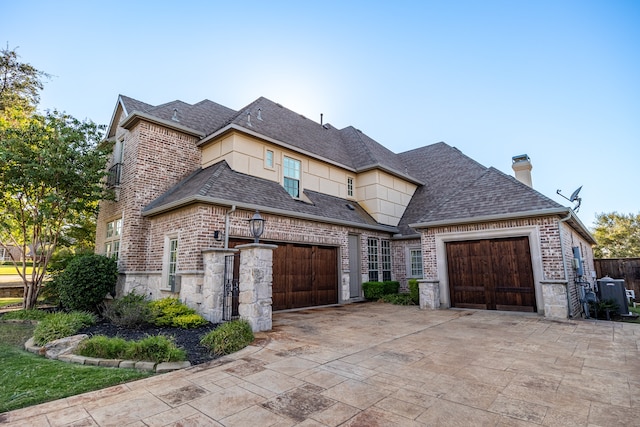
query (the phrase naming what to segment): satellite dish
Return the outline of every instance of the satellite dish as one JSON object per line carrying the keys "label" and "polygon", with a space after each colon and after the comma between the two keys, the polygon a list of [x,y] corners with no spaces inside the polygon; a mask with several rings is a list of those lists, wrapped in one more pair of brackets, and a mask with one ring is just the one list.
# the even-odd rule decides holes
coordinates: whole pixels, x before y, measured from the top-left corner
{"label": "satellite dish", "polygon": [[578,197],[578,195],[582,187],[581,185],[579,188],[574,191],[569,199],[569,201],[573,202],[577,200],[581,200]]}
{"label": "satellite dish", "polygon": [[576,204],[573,209],[577,213],[579,209],[581,204],[581,198],[577,196],[581,190],[582,186],[581,186],[573,192],[569,198],[561,194],[561,190],[559,189],[557,190],[557,194],[571,202],[575,202]]}

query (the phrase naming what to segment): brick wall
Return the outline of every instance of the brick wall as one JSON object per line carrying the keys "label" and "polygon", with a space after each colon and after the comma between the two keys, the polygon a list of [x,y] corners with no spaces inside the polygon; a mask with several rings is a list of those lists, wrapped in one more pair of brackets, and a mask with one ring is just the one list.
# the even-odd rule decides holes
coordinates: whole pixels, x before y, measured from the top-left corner
{"label": "brick wall", "polygon": [[106,231],[106,223],[116,218],[123,217],[123,232],[121,241],[119,266],[121,271],[140,271],[145,269],[147,265],[150,223],[150,219],[142,217],[142,209],[152,201],[200,166],[200,151],[196,146],[197,138],[146,122],[141,121],[129,130],[118,128],[115,139],[124,140],[123,166],[118,200],[114,202],[101,202],[97,225],[96,236],[96,252],[102,253]]}

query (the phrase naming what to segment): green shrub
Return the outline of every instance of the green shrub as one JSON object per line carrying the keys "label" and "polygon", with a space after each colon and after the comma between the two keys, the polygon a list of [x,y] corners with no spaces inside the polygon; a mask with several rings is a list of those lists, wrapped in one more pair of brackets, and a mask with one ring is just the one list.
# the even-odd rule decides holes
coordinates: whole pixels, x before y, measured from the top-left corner
{"label": "green shrub", "polygon": [[248,345],[255,339],[250,324],[245,320],[234,320],[236,321],[227,322],[205,335],[201,340],[200,344],[208,348],[210,351],[219,356],[229,354],[240,350]]}
{"label": "green shrub", "polygon": [[362,285],[364,296],[367,300],[373,300],[378,301],[385,293],[385,287],[383,282],[364,282]]}
{"label": "green shrub", "polygon": [[40,290],[39,297],[45,302],[51,304],[60,305],[59,277],[73,259],[83,256],[91,255],[94,253],[85,250],[75,251],[70,248],[61,248],[55,252],[47,266],[47,272],[51,278],[51,280],[45,282]]}
{"label": "green shrub", "polygon": [[182,349],[177,347],[173,340],[163,335],[157,335],[155,336],[149,336],[141,340],[129,342],[127,350],[124,358],[134,360],[152,361],[157,363],[166,362],[182,361],[186,360],[186,352]]}
{"label": "green shrub", "polygon": [[[186,327],[182,324],[188,324],[193,325],[198,322],[204,325],[207,321],[195,312],[195,310],[185,305],[176,298],[169,297],[150,302],[150,306],[153,318],[152,322],[158,326]],[[195,321],[194,315],[202,319],[202,320]],[[185,317],[183,320],[176,321],[176,319]],[[189,327],[196,327],[201,325],[197,325],[195,326],[186,326]]]}
{"label": "green shrub", "polygon": [[398,294],[399,290],[400,283],[397,281],[385,281],[383,282],[384,288],[384,295],[393,294]]}
{"label": "green shrub", "polygon": [[172,338],[167,337],[163,335],[149,336],[138,341],[130,341],[116,337],[113,338],[97,335],[81,342],[76,350],[76,354],[88,357],[92,357],[112,359],[126,359],[138,361],[150,361],[158,363],[165,362],[181,361],[186,360],[186,352],[176,346]]}
{"label": "green shrub", "polygon": [[414,305],[410,294],[406,293],[399,293],[401,294],[395,293],[397,294],[391,294],[385,295],[379,300],[381,301],[397,305]]}
{"label": "green shrub", "polygon": [[209,322],[197,313],[192,313],[194,314],[189,314],[177,316],[173,319],[172,325],[178,327],[185,329],[196,328],[205,325]]}
{"label": "green shrub", "polygon": [[104,304],[101,314],[113,324],[127,328],[132,328],[149,323],[153,323],[153,316],[149,301],[144,295],[136,294],[135,291],[119,298]]}
{"label": "green shrub", "polygon": [[419,298],[419,291],[418,280],[416,279],[409,279],[408,282],[409,289],[409,293],[414,304],[418,305],[420,303]]}
{"label": "green shrub", "polygon": [[2,317],[3,320],[31,320],[40,321],[47,317],[49,313],[45,311],[36,309],[29,309],[25,310],[21,310],[13,311],[5,313]]}
{"label": "green shrub", "polygon": [[60,300],[63,307],[69,310],[80,310],[96,312],[108,293],[114,293],[118,275],[117,263],[115,259],[93,254],[72,259],[64,270],[56,279]]}
{"label": "green shrub", "polygon": [[69,313],[57,312],[49,315],[38,323],[34,331],[34,340],[36,344],[42,346],[49,342],[76,334],[81,329],[96,323],[96,318],[94,314],[87,312],[73,312]]}
{"label": "green shrub", "polygon": [[111,359],[123,359],[128,347],[128,343],[125,339],[117,337],[108,337],[101,335],[96,335],[81,342],[76,349],[76,354],[88,357]]}

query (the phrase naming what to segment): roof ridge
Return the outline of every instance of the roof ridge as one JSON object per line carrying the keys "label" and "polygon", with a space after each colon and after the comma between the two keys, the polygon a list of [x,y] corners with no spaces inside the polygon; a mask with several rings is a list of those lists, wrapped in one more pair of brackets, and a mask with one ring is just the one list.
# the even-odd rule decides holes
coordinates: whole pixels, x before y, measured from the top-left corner
{"label": "roof ridge", "polygon": [[224,159],[215,165],[216,169],[207,180],[202,187],[198,192],[199,195],[206,195],[209,190],[214,184],[217,180],[221,174],[226,165],[228,169],[228,165]]}

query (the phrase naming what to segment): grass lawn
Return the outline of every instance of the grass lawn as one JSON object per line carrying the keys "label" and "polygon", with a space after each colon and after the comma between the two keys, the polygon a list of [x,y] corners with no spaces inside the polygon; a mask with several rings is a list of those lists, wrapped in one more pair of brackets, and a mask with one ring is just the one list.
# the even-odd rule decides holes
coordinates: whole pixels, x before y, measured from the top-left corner
{"label": "grass lawn", "polygon": [[34,325],[18,323],[0,322],[0,379],[0,413],[103,388],[149,376],[153,374],[129,369],[105,368],[66,363],[47,359],[22,350],[23,343],[33,334]]}
{"label": "grass lawn", "polygon": [[[12,265],[0,265],[0,275],[16,275],[18,274],[14,266]],[[26,270],[27,274],[31,274],[32,272],[32,267],[28,266],[27,265]]]}
{"label": "grass lawn", "polygon": [[0,298],[0,308],[4,307],[8,305],[19,303],[22,303],[23,299],[21,298]]}

